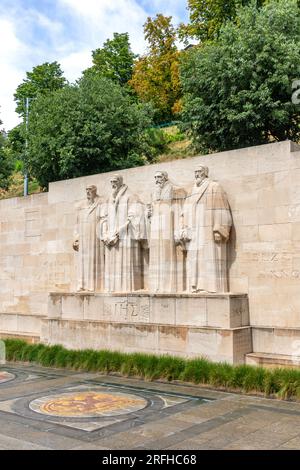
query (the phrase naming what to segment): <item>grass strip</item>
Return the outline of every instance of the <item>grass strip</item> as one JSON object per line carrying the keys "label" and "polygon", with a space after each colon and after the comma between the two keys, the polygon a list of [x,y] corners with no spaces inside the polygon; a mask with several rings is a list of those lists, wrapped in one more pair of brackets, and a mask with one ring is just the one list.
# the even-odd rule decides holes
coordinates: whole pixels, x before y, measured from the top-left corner
{"label": "grass strip", "polygon": [[164,379],[169,381],[176,380],[209,386],[221,390],[262,394],[267,397],[300,400],[300,370],[285,368],[268,369],[246,365],[233,365],[226,363],[215,363],[203,358],[187,359],[166,355],[159,356],[141,353],[124,353],[105,350],[69,350],[59,345],[49,346],[41,344],[29,344],[21,340],[5,339],[7,361],[32,362],[47,367],[51,367],[107,373],[119,373],[126,376],[133,376],[148,380]]}

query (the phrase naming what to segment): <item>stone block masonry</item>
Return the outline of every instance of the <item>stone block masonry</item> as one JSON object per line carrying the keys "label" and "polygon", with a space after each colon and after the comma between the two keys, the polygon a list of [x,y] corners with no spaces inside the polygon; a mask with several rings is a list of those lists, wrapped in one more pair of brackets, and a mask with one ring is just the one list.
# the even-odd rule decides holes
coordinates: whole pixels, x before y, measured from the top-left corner
{"label": "stone block masonry", "polygon": [[[133,192],[137,192],[144,203],[148,203],[149,187],[156,171],[161,169],[169,172],[170,179],[180,186],[186,188],[191,184],[195,167],[200,164],[209,166],[210,178],[219,182],[226,191],[230,205],[234,224],[228,251],[230,293],[248,293],[249,303],[249,324],[256,329],[252,352],[271,354],[275,352],[295,356],[295,350],[288,349],[289,338],[297,339],[300,322],[300,296],[299,292],[300,270],[300,147],[286,140],[280,143],[271,144],[124,170],[120,172]],[[48,192],[23,198],[14,198],[0,201],[0,313],[2,334],[29,334],[41,336],[41,323],[48,314],[48,292],[73,293],[76,289],[75,253],[72,248],[73,233],[75,222],[74,204],[82,199],[87,184],[97,184],[99,196],[105,197],[109,192],[110,173],[51,183]],[[172,304],[158,312],[154,309],[152,315],[160,316],[167,326],[172,324]],[[186,318],[187,326],[193,320],[193,307],[192,302]],[[178,315],[183,315],[186,299],[180,299],[182,308],[177,309]],[[89,315],[96,315],[91,304]],[[211,309],[218,312],[217,302]],[[147,306],[142,309],[147,318]],[[203,314],[199,308],[199,323]]]}

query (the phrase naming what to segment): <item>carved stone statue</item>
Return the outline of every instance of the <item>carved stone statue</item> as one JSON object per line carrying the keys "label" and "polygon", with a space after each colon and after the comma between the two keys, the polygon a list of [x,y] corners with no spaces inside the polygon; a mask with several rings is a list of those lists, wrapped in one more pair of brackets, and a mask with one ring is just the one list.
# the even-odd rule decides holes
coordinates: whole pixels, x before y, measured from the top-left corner
{"label": "carved stone statue", "polygon": [[156,188],[152,195],[152,202],[148,205],[149,231],[149,268],[148,283],[150,292],[157,292],[172,293],[184,290],[184,254],[180,247],[176,245],[174,235],[179,228],[180,216],[184,199],[186,193],[183,189],[176,187],[169,181],[167,172],[163,171],[157,171],[154,176]]}
{"label": "carved stone statue", "polygon": [[138,197],[130,192],[127,185],[123,184],[123,178],[119,175],[114,175],[110,181],[112,189],[111,195],[107,201],[105,211],[105,215],[101,229],[101,239],[105,245],[105,291],[112,292],[130,292],[143,289],[143,266],[142,243],[146,238],[146,230],[144,206]]}
{"label": "carved stone statue", "polygon": [[104,262],[104,248],[97,235],[97,226],[101,218],[100,210],[102,199],[97,195],[97,186],[91,185],[86,187],[86,193],[87,199],[79,204],[77,208],[77,218],[74,236],[73,249],[78,252],[77,265],[77,291],[90,291],[101,290],[103,286]]}
{"label": "carved stone statue", "polygon": [[226,244],[229,238],[232,223],[232,219],[230,209],[226,195],[219,183],[211,181],[208,177],[208,168],[204,166],[198,166],[195,171],[195,183],[190,193],[187,197],[185,201],[183,213],[183,229],[181,233],[181,239],[186,243],[187,251],[187,268],[188,290],[192,292],[206,291],[207,292],[228,292],[227,265],[227,248]]}

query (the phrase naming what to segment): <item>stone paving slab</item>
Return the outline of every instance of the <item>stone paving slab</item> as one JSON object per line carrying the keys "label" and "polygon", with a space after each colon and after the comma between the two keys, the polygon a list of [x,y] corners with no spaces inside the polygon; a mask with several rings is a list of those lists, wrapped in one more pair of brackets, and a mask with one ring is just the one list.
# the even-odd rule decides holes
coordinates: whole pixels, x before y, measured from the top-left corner
{"label": "stone paving slab", "polygon": [[[0,449],[30,449],[34,450],[59,449],[94,450],[128,450],[132,449],[149,450],[252,449],[279,449],[283,450],[300,449],[300,403],[275,400],[252,396],[216,391],[191,384],[143,381],[136,378],[124,378],[119,376],[58,369],[44,368],[40,366],[8,363],[0,366],[0,371],[15,375],[11,380],[0,383]],[[103,403],[99,403],[92,392],[103,393],[107,394]],[[136,398],[144,406],[135,408],[131,403]],[[38,408],[41,404],[52,413],[40,413]],[[99,406],[104,413],[98,415]]]}
{"label": "stone paving slab", "polygon": [[36,444],[34,443],[24,442],[24,440],[19,439],[1,434],[0,435],[1,446],[5,449],[26,450],[49,450],[50,448],[43,445]]}

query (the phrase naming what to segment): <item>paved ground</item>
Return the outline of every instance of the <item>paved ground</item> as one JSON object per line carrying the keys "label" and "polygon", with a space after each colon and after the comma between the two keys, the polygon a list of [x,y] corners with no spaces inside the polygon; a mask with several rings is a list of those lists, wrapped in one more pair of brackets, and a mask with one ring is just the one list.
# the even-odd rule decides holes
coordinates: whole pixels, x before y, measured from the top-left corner
{"label": "paved ground", "polygon": [[180,449],[186,450],[207,449],[300,449],[300,403],[293,403],[212,391],[195,386],[150,382],[91,373],[78,373],[38,367],[7,364],[0,367],[0,449],[147,449],[163,450]]}

